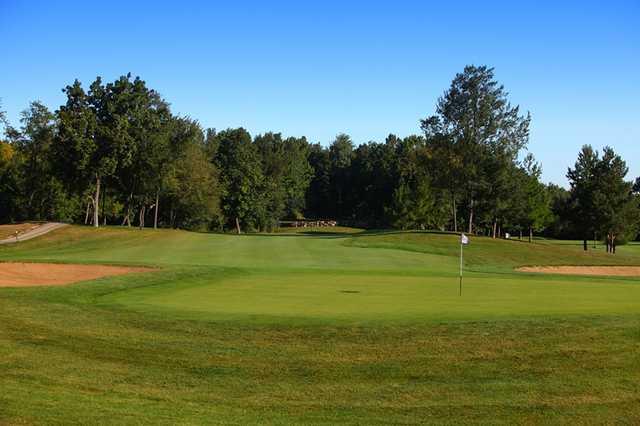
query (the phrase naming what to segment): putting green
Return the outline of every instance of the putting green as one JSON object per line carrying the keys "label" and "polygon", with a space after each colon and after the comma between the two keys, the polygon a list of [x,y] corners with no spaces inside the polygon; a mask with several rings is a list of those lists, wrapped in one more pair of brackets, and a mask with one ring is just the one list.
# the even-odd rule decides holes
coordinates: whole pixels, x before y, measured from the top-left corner
{"label": "putting green", "polygon": [[288,318],[361,320],[386,322],[393,321],[450,320],[459,319],[476,320],[544,315],[609,314],[627,314],[640,312],[640,285],[633,282],[540,280],[515,278],[511,276],[489,277],[467,277],[464,282],[463,295],[459,296],[458,281],[456,277],[428,276],[402,276],[363,274],[273,273],[267,274],[255,273],[219,280],[204,281],[194,286],[169,285],[164,288],[146,287],[105,296],[102,300],[141,310],[163,310],[182,317],[207,318],[219,320],[246,317],[275,320]]}
{"label": "putting green", "polygon": [[478,237],[465,250],[465,277],[462,297],[458,286],[459,248],[456,236],[447,234],[407,233],[342,234],[313,236],[299,235],[219,235],[178,232],[131,231],[112,228],[93,232],[80,228],[61,231],[39,242],[5,253],[13,258],[25,256],[38,261],[79,261],[102,263],[140,263],[163,268],[151,277],[123,278],[115,281],[130,284],[96,297],[94,303],[185,318],[226,319],[247,319],[271,322],[294,318],[306,321],[406,321],[475,320],[534,316],[628,314],[640,311],[640,287],[638,278],[544,276],[514,272],[516,266],[531,264],[633,264],[639,260],[630,249],[616,257],[597,252],[583,253],[577,245],[504,241]]}

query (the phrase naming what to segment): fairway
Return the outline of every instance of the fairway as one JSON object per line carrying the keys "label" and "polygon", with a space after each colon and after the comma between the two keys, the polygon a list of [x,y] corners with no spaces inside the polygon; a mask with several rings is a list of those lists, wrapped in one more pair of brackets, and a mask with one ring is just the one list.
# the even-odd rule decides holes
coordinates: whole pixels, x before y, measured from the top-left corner
{"label": "fairway", "polygon": [[599,422],[619,415],[633,423],[640,421],[640,277],[566,276],[516,272],[516,267],[538,265],[640,265],[638,246],[625,246],[615,257],[597,250],[584,253],[579,245],[544,241],[532,243],[475,237],[465,249],[465,275],[462,295],[458,294],[458,235],[412,232],[343,232],[331,234],[220,235],[188,232],[68,227],[31,241],[0,249],[0,260],[155,267],[154,272],[101,278],[64,287],[0,288],[1,363],[0,423],[58,423],[70,418],[86,423],[110,423],[98,412],[116,415],[124,423],[370,423],[494,423],[498,412],[505,423],[556,422]]}

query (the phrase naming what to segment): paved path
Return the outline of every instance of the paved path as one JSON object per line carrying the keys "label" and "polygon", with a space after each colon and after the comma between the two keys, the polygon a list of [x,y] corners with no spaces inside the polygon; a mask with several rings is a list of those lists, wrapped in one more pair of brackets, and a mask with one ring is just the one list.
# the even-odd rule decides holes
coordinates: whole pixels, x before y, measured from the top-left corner
{"label": "paved path", "polygon": [[40,236],[48,233],[52,231],[63,227],[68,226],[68,224],[62,223],[52,222],[48,222],[28,231],[18,235],[18,239],[14,236],[0,240],[0,244],[9,244],[29,240]]}

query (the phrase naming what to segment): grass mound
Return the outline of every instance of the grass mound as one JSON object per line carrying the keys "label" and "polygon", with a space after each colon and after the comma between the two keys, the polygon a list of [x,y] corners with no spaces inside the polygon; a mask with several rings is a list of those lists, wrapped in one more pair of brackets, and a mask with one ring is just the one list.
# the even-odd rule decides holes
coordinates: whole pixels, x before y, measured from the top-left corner
{"label": "grass mound", "polygon": [[[582,245],[555,243],[549,240],[542,242],[536,241],[532,243],[515,239],[506,240],[472,236],[470,245],[464,247],[466,265],[482,268],[487,270],[502,269],[512,269],[519,266],[538,265],[638,265],[640,252],[625,250],[616,255],[609,255],[602,250],[590,250],[586,252],[582,249]],[[385,233],[363,235],[353,239],[348,243],[356,247],[381,248],[394,249],[433,254],[457,258],[459,254],[459,236],[455,234],[419,232],[389,232]]]}

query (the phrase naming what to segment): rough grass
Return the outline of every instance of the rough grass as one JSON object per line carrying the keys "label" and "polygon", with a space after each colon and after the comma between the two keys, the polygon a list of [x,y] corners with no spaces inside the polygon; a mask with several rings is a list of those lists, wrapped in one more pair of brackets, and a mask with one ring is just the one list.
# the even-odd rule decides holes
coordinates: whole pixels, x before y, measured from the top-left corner
{"label": "rough grass", "polygon": [[197,234],[175,231],[146,231],[71,227],[13,247],[0,247],[0,259],[153,265],[162,267],[161,272],[109,278],[62,288],[0,289],[0,423],[16,424],[203,424],[425,424],[640,423],[640,284],[639,280],[545,276],[514,273],[512,267],[528,264],[640,264],[640,254],[633,247],[614,257],[599,253],[585,255],[577,248],[473,238],[466,250],[468,274],[462,299],[457,296],[457,237],[418,233],[386,233],[333,236],[236,236]]}

